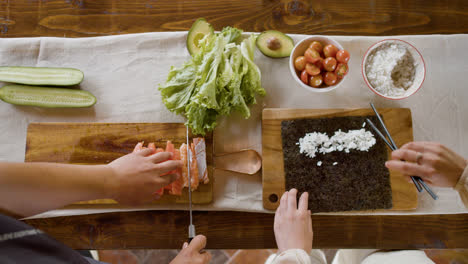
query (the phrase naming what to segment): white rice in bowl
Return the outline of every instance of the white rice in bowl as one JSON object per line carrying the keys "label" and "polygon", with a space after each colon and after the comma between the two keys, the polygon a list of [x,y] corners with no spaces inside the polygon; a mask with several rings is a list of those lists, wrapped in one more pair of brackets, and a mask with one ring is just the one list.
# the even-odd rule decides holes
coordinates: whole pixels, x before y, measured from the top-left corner
{"label": "white rice in bowl", "polygon": [[399,99],[407,97],[415,92],[420,86],[424,78],[424,64],[421,56],[413,47],[402,41],[396,40],[389,40],[378,43],[371,48],[367,54],[364,66],[365,75],[369,84],[379,93],[387,97],[395,99]]}

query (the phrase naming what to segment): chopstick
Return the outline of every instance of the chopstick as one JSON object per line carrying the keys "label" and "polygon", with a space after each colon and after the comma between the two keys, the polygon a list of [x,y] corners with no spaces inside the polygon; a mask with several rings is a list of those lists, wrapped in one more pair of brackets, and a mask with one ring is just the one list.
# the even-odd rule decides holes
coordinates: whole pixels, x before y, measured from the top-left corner
{"label": "chopstick", "polygon": [[[365,120],[378,135],[389,147],[392,151],[396,151],[394,150],[398,149],[394,147],[376,127],[371,120],[367,119]],[[422,192],[423,190],[421,186],[417,180],[416,177],[412,176],[409,178],[411,178],[418,192]]]}
{"label": "chopstick", "polygon": [[397,147],[390,134],[386,127],[386,126],[377,110],[373,104],[372,101],[370,104],[380,123],[384,130],[384,131],[391,142],[393,146],[394,149],[397,149]]}
{"label": "chopstick", "polygon": [[[371,101],[370,105],[376,115],[388,138],[389,138],[390,142],[386,139],[384,135],[376,127],[371,120],[367,119],[366,120],[367,122],[378,135],[381,139],[383,139],[386,144],[394,151],[398,149],[393,139],[387,129],[384,123],[375,107]],[[418,191],[418,192],[422,192],[422,190],[421,185],[430,195],[434,200],[438,200],[438,197],[433,191],[424,181],[421,177],[417,176],[411,176],[411,178],[414,184]]]}

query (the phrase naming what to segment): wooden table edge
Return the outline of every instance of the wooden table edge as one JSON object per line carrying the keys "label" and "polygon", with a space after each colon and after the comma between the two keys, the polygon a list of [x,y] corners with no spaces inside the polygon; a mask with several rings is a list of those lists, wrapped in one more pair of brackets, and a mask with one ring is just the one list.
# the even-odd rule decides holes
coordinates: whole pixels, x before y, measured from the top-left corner
{"label": "wooden table edge", "polygon": [[[377,249],[456,248],[468,248],[468,213],[461,214],[403,215],[313,215],[314,248],[373,248]],[[154,211],[119,212],[32,219],[23,221],[44,231],[58,240],[75,249],[146,249],[150,248],[165,249],[179,249],[186,239],[188,220],[188,212],[182,211],[152,210]],[[194,216],[194,222],[198,233],[206,235],[208,239],[207,249],[243,249],[276,248],[273,230],[274,214],[227,211],[195,211]]]}

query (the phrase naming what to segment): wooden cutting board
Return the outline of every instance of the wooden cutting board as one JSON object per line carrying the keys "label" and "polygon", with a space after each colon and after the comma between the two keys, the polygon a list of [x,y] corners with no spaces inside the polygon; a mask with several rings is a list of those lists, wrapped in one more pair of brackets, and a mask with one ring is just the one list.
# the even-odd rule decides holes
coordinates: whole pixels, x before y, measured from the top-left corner
{"label": "wooden cutting board", "polygon": [[[77,164],[106,164],[132,151],[137,142],[144,141],[145,145],[150,142],[154,142],[157,147],[165,148],[167,140],[172,141],[177,149],[186,139],[186,129],[183,123],[32,123],[28,125],[25,162],[51,162]],[[213,141],[212,132],[205,137],[207,154],[208,174],[211,181],[207,184],[200,184],[199,188],[192,193],[192,201],[196,204],[211,203],[213,195]],[[188,203],[188,189],[184,188],[181,196],[170,195],[165,193],[161,199],[153,202],[155,204]],[[76,203],[75,205],[90,206],[119,207],[118,203],[110,198]]]}
{"label": "wooden cutting board", "polygon": [[[285,191],[285,179],[281,132],[281,121],[286,120],[309,118],[338,117],[349,116],[358,116],[375,115],[371,108],[367,109],[264,109],[262,117],[262,143],[263,175],[262,179],[263,191],[263,204],[264,208],[273,210],[277,208],[279,204],[279,199]],[[410,109],[396,108],[388,108],[386,109],[378,109],[379,113],[383,116],[384,121],[393,139],[399,147],[408,142],[413,141],[412,122],[411,113]],[[390,177],[392,190],[393,208],[389,210],[410,210],[417,208],[417,191],[412,183],[408,183],[400,173],[391,170]],[[388,149],[389,156],[392,152]]]}

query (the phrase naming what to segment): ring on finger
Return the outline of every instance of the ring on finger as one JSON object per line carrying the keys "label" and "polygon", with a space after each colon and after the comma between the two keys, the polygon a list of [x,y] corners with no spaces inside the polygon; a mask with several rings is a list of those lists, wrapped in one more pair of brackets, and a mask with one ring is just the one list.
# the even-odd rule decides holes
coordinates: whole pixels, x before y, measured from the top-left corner
{"label": "ring on finger", "polygon": [[421,161],[423,157],[423,154],[420,152],[418,152],[416,158],[416,163],[420,165],[421,165]]}

